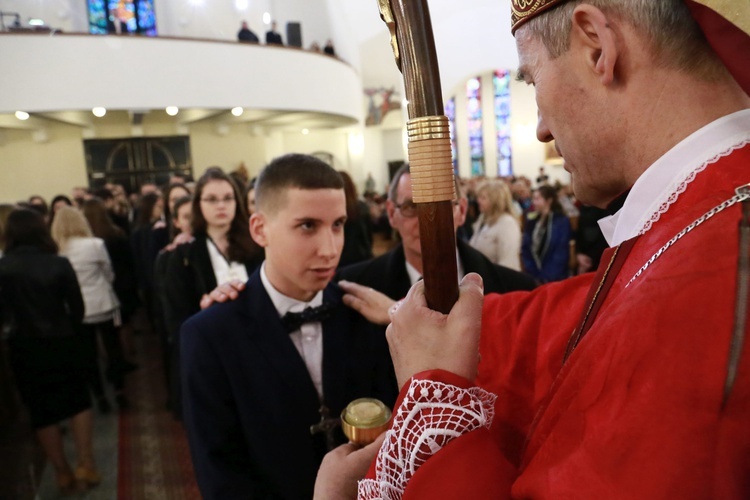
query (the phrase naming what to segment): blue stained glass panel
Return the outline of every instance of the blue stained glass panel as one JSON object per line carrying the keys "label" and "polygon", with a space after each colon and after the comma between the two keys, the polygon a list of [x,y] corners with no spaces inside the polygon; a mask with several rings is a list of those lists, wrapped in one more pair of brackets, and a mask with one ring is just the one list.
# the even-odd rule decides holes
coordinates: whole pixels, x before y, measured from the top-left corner
{"label": "blue stained glass panel", "polygon": [[483,132],[481,91],[481,79],[477,77],[468,80],[466,87],[467,96],[468,128],[471,163],[471,176],[485,175],[484,158]]}
{"label": "blue stained glass panel", "polygon": [[497,176],[513,176],[511,140],[510,115],[511,106],[510,103],[510,71],[499,70],[494,72],[493,79],[496,138],[498,155]]}

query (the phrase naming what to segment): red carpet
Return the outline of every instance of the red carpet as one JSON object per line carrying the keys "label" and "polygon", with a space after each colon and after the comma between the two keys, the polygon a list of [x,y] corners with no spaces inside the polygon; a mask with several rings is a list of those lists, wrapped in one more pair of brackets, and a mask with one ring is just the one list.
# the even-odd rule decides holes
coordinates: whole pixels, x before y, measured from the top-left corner
{"label": "red carpet", "polygon": [[158,341],[153,335],[143,335],[136,338],[139,355],[137,362],[141,368],[127,377],[126,394],[132,406],[128,411],[121,413],[119,422],[118,491],[118,500],[184,499],[201,499],[200,494],[195,480],[186,437],[182,425],[173,419],[165,407],[166,397]]}

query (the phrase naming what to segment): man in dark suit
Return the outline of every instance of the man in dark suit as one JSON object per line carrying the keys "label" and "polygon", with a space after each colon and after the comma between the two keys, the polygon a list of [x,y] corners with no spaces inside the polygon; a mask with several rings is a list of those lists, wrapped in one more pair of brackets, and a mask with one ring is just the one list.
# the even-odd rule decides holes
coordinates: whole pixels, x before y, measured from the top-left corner
{"label": "man in dark suit", "polygon": [[[347,292],[346,303],[369,319],[360,318],[356,331],[369,331],[374,337],[385,338],[385,330],[389,320],[387,312],[390,301],[384,302],[382,296],[371,292],[375,290],[395,301],[404,298],[413,284],[422,278],[422,253],[416,207],[412,200],[411,177],[408,164],[404,164],[395,174],[389,190],[386,208],[391,226],[400,234],[401,242],[394,248],[378,258],[345,267],[339,271],[340,285]],[[530,276],[493,263],[463,240],[457,238],[457,248],[458,280],[471,271],[483,277],[485,293],[504,293],[514,291],[535,289],[536,283]],[[467,200],[456,182],[458,198],[454,205],[454,231],[462,225],[466,216]],[[392,368],[390,390],[384,397],[384,403],[390,406],[394,403],[399,390]]]}
{"label": "man in dark suit", "polygon": [[[395,301],[405,297],[410,287],[422,277],[422,253],[416,208],[412,200],[411,177],[407,163],[397,171],[390,186],[386,208],[391,225],[400,235],[401,243],[384,255],[369,261],[348,266],[339,271],[338,278],[380,291]],[[493,263],[462,240],[457,239],[458,280],[471,271],[482,275],[485,293],[502,293],[520,290],[531,290],[536,286],[534,281],[530,276]],[[459,196],[454,205],[454,230],[462,225],[466,216],[467,199],[456,185]]]}
{"label": "man in dark suit", "polygon": [[387,355],[380,340],[352,330],[354,312],[341,304],[341,292],[331,283],[343,246],[343,228],[346,217],[345,197],[341,177],[325,163],[306,155],[288,155],[274,160],[260,175],[256,184],[257,211],[250,219],[250,232],[257,243],[265,248],[266,261],[252,276],[236,300],[207,309],[185,322],[181,332],[183,364],[184,418],[200,491],[205,499],[312,498],[316,472],[328,447],[346,442],[342,434],[311,433],[311,427],[321,423],[321,418],[336,417],[351,400],[367,396],[380,397],[386,382]]}
{"label": "man in dark suit", "polygon": [[281,35],[277,31],[277,25],[276,20],[272,22],[271,30],[266,32],[266,44],[269,45],[274,44],[279,45],[283,45],[283,40]]}

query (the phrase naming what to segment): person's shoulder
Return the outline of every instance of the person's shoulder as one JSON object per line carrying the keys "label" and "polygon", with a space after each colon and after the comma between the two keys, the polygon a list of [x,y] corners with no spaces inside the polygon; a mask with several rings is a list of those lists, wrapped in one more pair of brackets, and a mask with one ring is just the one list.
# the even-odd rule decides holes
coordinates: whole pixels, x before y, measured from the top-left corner
{"label": "person's shoulder", "polygon": [[464,267],[465,272],[475,272],[481,275],[484,281],[485,293],[499,293],[522,290],[533,290],[537,286],[535,280],[527,274],[493,263],[483,254],[469,245],[462,242],[459,245],[459,251]]}
{"label": "person's shoulder", "polygon": [[184,322],[182,329],[183,333],[188,332],[195,332],[192,334],[202,334],[225,337],[237,331],[237,326],[241,324],[250,323],[242,321],[243,314],[247,309],[248,296],[249,292],[247,288],[240,292],[235,300],[231,300],[224,303],[215,304],[193,315]]}
{"label": "person's shoulder", "polygon": [[392,249],[384,254],[374,258],[361,262],[352,264],[344,267],[338,271],[338,279],[341,279],[357,283],[364,284],[362,281],[374,278],[381,278],[383,273],[388,266],[393,254],[398,249]]}
{"label": "person's shoulder", "polygon": [[[517,291],[524,290],[529,291],[534,289],[537,287],[537,283],[532,277],[525,273],[511,269],[501,265],[490,263],[497,277],[504,285],[506,289],[505,291]],[[485,293],[496,291],[494,290],[485,289]]]}

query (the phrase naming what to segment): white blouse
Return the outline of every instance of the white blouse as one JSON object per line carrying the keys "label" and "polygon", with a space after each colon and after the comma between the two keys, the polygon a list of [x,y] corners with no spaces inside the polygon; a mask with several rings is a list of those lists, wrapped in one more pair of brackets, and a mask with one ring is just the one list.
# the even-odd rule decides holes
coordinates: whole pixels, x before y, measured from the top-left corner
{"label": "white blouse", "polygon": [[245,265],[237,262],[230,262],[219,250],[211,239],[207,237],[207,245],[212,268],[216,279],[217,285],[221,285],[233,280],[240,280],[245,282],[249,279]]}
{"label": "white blouse", "polygon": [[506,213],[501,215],[495,223],[490,225],[484,223],[484,215],[481,215],[474,225],[474,233],[470,241],[470,245],[481,252],[492,262],[517,271],[521,271],[520,259],[521,241],[522,237],[519,222],[511,215]]}

